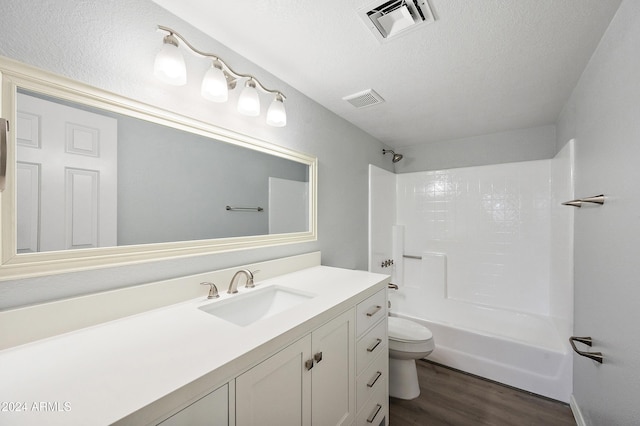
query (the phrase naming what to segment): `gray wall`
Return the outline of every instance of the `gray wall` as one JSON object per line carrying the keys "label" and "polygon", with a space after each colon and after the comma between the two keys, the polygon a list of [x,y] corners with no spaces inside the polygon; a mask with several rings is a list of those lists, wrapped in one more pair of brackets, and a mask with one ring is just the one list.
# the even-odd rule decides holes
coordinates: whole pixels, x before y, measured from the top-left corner
{"label": "gray wall", "polygon": [[638,336],[640,298],[638,248],[640,237],[640,193],[638,165],[640,158],[640,25],[640,1],[624,0],[584,72],[561,116],[558,125],[558,140],[561,145],[571,138],[576,138],[575,194],[580,197],[603,193],[607,196],[605,206],[575,209],[575,326],[574,335],[594,337],[594,346],[590,350],[604,352],[604,364],[600,365],[586,358],[574,355],[574,396],[587,425],[637,425],[640,418],[638,399],[640,392],[640,343]]}
{"label": "gray wall", "polygon": [[[318,227],[319,241],[313,242],[195,257],[29,279],[0,282],[0,309],[36,303],[243,264],[318,250],[322,251],[322,264],[348,268],[367,269],[367,208],[368,163],[391,170],[391,162],[381,154],[382,143],[312,101],[286,84],[148,0],[77,1],[73,0],[4,0],[0,17],[0,54],[116,93],[319,157]],[[256,75],[266,87],[279,88],[287,97],[288,126],[276,129],[264,124],[264,116],[250,119],[235,112],[236,90],[227,104],[217,104],[205,101],[199,96],[199,81],[208,65],[198,58],[185,52],[189,83],[182,87],[166,86],[154,78],[152,68],[155,55],[161,46],[162,34],[156,31],[157,24],[173,27],[200,49],[218,54],[236,70]]]}
{"label": "gray wall", "polygon": [[422,145],[398,148],[394,151],[404,154],[403,160],[395,164],[395,172],[402,173],[431,170],[436,170],[504,163],[535,160],[552,158],[557,152],[555,126],[549,125],[539,127],[509,131],[454,140],[441,141]]}

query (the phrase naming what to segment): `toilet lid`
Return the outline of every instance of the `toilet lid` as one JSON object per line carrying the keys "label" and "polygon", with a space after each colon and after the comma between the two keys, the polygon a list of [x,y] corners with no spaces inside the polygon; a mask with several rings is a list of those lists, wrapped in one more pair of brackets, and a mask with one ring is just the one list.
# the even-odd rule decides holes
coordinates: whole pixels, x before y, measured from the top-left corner
{"label": "toilet lid", "polygon": [[431,331],[427,328],[413,321],[397,317],[388,317],[388,328],[389,338],[400,341],[405,341],[409,342],[414,341],[426,341],[432,339],[433,336]]}

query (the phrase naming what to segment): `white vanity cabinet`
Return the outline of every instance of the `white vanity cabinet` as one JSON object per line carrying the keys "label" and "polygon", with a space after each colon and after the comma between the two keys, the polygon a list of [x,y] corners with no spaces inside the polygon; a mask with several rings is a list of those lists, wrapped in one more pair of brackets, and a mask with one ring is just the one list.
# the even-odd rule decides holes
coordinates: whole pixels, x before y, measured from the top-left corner
{"label": "white vanity cabinet", "polygon": [[357,410],[355,426],[386,426],[388,422],[388,340],[387,317],[387,290],[383,289],[358,304],[356,310],[357,333],[356,354],[356,410]]}
{"label": "white vanity cabinet", "polygon": [[203,426],[207,425],[216,426],[224,426],[229,425],[229,385],[225,384],[167,419],[161,422],[158,426],[175,426],[196,425]]}
{"label": "white vanity cabinet", "polygon": [[[29,328],[29,343],[0,351],[0,400],[36,401],[44,395],[55,395],[61,401],[71,401],[72,409],[63,413],[50,411],[2,413],[1,424],[59,426],[93,424],[108,424],[116,426],[153,426],[336,425],[351,426],[362,424],[378,426],[387,419],[387,394],[386,287],[389,276],[369,272],[321,266],[319,252],[245,266],[250,270],[261,269],[267,278],[257,283],[258,289],[240,289],[237,295],[222,294],[216,302],[206,298],[205,292],[191,299],[182,299],[192,290],[203,292],[202,281],[227,282],[239,268],[216,271],[93,296],[52,303],[8,313],[0,311],[0,321],[7,329],[30,321],[42,324],[54,317],[51,329]],[[279,306],[281,310],[242,326],[201,308],[214,303],[235,303],[239,312],[256,314],[252,294],[273,287],[281,294],[305,296],[299,304]],[[116,318],[89,326],[85,323],[68,323],[67,312],[92,312],[105,305],[117,310],[120,304],[127,305]],[[125,315],[131,300],[146,300],[160,294],[165,302],[179,297],[181,301],[152,309],[145,303],[135,306],[135,311]]]}
{"label": "white vanity cabinet", "polygon": [[318,425],[351,425],[355,417],[355,361],[354,357],[355,337],[355,310],[350,309],[236,378],[236,426],[265,424],[283,426]]}

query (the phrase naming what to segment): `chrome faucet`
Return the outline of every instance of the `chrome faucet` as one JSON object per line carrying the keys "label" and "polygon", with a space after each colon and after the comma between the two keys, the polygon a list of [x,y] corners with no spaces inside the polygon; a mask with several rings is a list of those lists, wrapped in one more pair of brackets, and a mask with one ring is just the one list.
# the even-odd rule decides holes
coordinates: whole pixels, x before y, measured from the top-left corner
{"label": "chrome faucet", "polygon": [[239,275],[244,274],[246,277],[246,288],[251,288],[255,287],[254,280],[254,276],[252,272],[247,269],[241,269],[235,273],[229,285],[227,293],[232,294],[237,293],[237,287],[239,279]]}

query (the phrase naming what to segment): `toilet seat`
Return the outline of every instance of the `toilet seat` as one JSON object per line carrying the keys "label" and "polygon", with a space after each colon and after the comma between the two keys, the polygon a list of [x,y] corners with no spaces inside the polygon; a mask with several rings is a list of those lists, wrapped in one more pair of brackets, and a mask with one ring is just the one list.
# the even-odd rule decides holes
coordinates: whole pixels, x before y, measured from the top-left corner
{"label": "toilet seat", "polygon": [[432,332],[427,328],[413,321],[397,317],[388,317],[388,332],[389,338],[399,342],[412,343],[426,342],[433,339]]}

